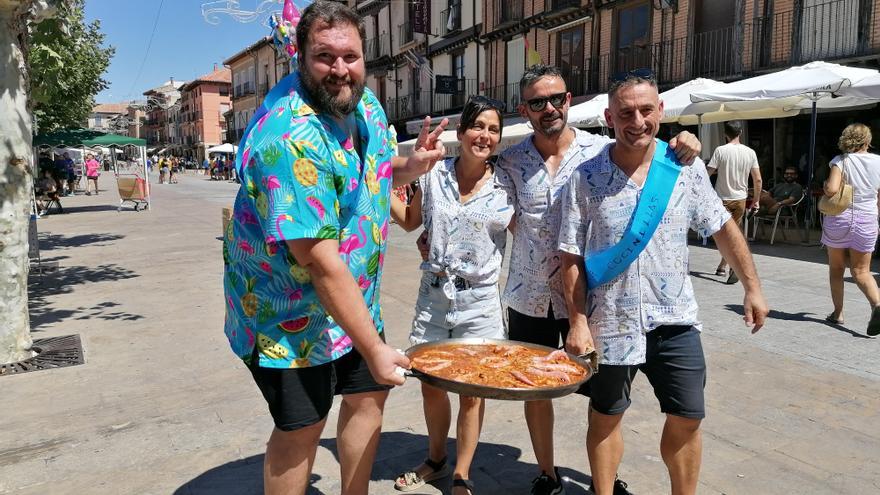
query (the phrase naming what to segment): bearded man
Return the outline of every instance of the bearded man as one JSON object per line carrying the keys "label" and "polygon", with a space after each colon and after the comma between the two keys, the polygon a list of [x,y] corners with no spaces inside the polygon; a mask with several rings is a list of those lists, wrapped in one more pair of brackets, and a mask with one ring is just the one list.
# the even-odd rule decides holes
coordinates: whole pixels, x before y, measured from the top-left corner
{"label": "bearded man", "polygon": [[235,202],[233,218],[224,236],[226,316],[225,331],[235,354],[246,364],[266,400],[275,425],[268,442],[264,465],[265,493],[302,494],[307,488],[318,443],[335,395],[342,395],[337,432],[342,494],[366,494],[379,437],[384,403],[390,387],[404,382],[396,367],[409,367],[408,359],[384,343],[379,297],[389,218],[389,195],[393,184],[406,184],[432,167],[445,153],[437,138],[443,125],[430,134],[423,128],[419,150],[406,159],[395,157],[396,138],[376,97],[365,88],[364,25],[355,11],[340,3],[319,1],[305,9],[296,30],[297,70],[277,84],[267,95],[263,110],[249,127],[236,166],[242,185]]}

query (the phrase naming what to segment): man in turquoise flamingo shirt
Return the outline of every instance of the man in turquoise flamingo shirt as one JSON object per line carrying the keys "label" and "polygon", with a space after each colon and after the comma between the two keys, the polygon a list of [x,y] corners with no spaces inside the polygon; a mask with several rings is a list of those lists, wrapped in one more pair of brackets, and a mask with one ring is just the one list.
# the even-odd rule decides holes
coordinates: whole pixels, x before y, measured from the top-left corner
{"label": "man in turquoise flamingo shirt", "polygon": [[[237,166],[242,185],[235,202],[233,219],[224,236],[226,316],[225,331],[234,352],[246,363],[269,406],[275,427],[268,442],[264,464],[265,493],[305,493],[318,443],[335,394],[342,396],[337,435],[342,493],[366,493],[381,426],[383,406],[390,386],[404,383],[396,368],[409,366],[408,359],[384,343],[379,294],[389,220],[389,196],[393,184],[406,184],[429,169],[446,153],[437,138],[444,125],[429,134],[423,129],[419,150],[406,159],[396,157],[396,138],[377,99],[364,85],[363,22],[355,12],[340,3],[319,1],[305,9],[296,29],[297,70],[273,87],[243,142]],[[293,7],[291,2],[285,3],[285,18]]]}

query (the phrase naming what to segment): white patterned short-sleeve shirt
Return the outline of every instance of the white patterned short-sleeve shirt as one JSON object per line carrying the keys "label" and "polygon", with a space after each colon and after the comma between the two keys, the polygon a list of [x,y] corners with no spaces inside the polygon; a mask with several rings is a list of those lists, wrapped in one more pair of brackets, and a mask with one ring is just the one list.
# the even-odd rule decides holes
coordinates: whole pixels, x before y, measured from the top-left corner
{"label": "white patterned short-sleeve shirt", "polygon": [[[705,238],[717,232],[730,217],[713,188],[703,163],[698,158],[692,166],[683,167],[660,224],[651,239],[635,261],[626,270],[611,281],[588,291],[586,309],[588,321],[601,362],[612,365],[635,365],[645,363],[646,333],[662,325],[692,325],[701,330],[697,305],[688,271],[688,230],[693,229]],[[597,252],[615,245],[623,235],[638,201],[642,188],[629,179],[610,159],[609,145],[600,154],[577,169],[563,195],[562,218],[558,247],[562,251],[588,257],[590,252]]]}
{"label": "white patterned short-sleeve shirt", "polygon": [[560,219],[560,196],[572,173],[579,165],[596,156],[611,139],[604,136],[595,135],[574,128],[575,138],[563,158],[555,176],[551,177],[541,155],[535,147],[530,136],[501,154],[498,161],[498,168],[505,172],[506,186],[516,205],[516,227],[513,237],[508,277],[502,301],[517,312],[534,317],[547,317],[551,302],[554,318],[559,319],[567,318],[567,310],[563,293],[560,259],[557,248],[558,230]]}
{"label": "white patterned short-sleeve shirt", "polygon": [[444,271],[448,274],[463,278],[475,286],[495,285],[498,281],[506,242],[507,229],[514,211],[512,202],[505,189],[500,186],[499,179],[505,173],[499,171],[463,204],[461,203],[455,168],[455,159],[447,159],[420,178],[423,223],[429,234],[430,249],[428,260],[422,263],[421,270],[436,272]]}

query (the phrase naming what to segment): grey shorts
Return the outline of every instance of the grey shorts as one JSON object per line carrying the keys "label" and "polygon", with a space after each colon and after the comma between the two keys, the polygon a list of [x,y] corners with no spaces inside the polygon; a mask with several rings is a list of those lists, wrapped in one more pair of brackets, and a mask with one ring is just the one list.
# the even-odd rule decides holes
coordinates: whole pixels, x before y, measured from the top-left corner
{"label": "grey shorts", "polygon": [[500,299],[497,285],[457,288],[453,291],[451,300],[444,291],[442,286],[449,280],[444,277],[439,277],[429,272],[424,272],[420,285],[412,331],[409,338],[413,345],[451,338],[489,338],[504,339],[505,335]]}

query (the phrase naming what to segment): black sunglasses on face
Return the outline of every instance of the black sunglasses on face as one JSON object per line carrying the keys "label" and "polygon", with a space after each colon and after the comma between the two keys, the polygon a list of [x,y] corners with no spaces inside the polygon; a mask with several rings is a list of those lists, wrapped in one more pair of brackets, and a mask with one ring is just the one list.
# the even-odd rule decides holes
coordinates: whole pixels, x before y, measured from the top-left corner
{"label": "black sunglasses on face", "polygon": [[534,98],[526,101],[530,110],[534,112],[538,112],[544,110],[548,101],[554,108],[559,109],[565,104],[568,92],[559,93],[545,97]]}
{"label": "black sunglasses on face", "polygon": [[474,95],[469,98],[468,103],[472,102],[479,105],[486,105],[499,111],[504,112],[505,110],[505,103],[501,101],[480,95]]}

